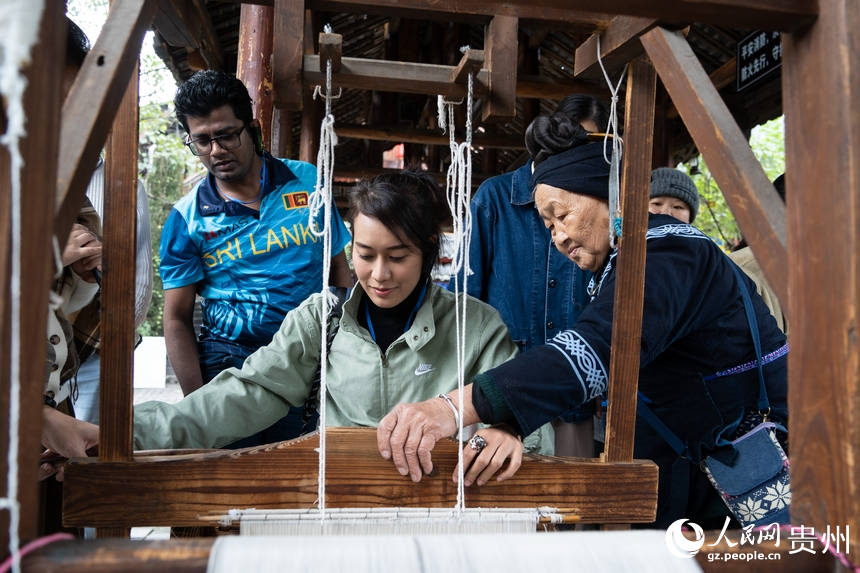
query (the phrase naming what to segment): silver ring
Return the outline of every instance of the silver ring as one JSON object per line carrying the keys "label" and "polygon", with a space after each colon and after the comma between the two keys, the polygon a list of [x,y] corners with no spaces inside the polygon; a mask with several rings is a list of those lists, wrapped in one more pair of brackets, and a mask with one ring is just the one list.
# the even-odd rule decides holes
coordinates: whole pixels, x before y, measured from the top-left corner
{"label": "silver ring", "polygon": [[471,439],[467,441],[471,448],[479,454],[488,444],[484,437],[480,435],[476,434]]}

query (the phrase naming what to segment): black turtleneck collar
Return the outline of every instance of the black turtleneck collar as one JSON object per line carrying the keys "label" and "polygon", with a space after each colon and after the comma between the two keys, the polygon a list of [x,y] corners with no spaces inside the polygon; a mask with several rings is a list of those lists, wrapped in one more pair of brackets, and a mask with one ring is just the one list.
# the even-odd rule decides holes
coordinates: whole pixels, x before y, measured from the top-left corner
{"label": "black turtleneck collar", "polygon": [[358,319],[359,325],[370,331],[367,319],[368,311],[371,320],[377,346],[384,351],[409,328],[408,321],[421,295],[423,287],[428,284],[428,277],[423,276],[416,286],[407,298],[393,308],[383,308],[376,305],[366,293],[362,298],[358,311]]}

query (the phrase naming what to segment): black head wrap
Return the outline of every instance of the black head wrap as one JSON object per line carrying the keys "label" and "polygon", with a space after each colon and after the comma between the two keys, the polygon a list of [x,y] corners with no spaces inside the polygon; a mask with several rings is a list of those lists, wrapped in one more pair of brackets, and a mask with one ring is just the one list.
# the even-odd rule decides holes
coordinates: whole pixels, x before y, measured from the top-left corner
{"label": "black head wrap", "polygon": [[602,199],[608,200],[609,184],[609,165],[604,158],[603,143],[595,142],[572,148],[546,158],[536,166],[530,181],[532,188],[541,183],[569,191],[588,195]]}

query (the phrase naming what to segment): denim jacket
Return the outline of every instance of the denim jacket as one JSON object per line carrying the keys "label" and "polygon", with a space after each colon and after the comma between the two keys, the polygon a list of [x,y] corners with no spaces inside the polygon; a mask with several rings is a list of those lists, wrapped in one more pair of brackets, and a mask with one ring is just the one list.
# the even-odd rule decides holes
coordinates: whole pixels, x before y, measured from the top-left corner
{"label": "denim jacket", "polygon": [[[469,294],[489,304],[498,310],[509,329],[512,338],[522,351],[544,344],[561,332],[572,328],[588,301],[587,287],[592,274],[580,269],[557,250],[535,207],[530,184],[531,162],[515,171],[488,179],[479,188],[471,202],[472,224],[470,263],[473,274],[468,276],[466,289]],[[448,287],[451,291],[462,290],[463,274],[461,270],[457,286],[453,275]]]}

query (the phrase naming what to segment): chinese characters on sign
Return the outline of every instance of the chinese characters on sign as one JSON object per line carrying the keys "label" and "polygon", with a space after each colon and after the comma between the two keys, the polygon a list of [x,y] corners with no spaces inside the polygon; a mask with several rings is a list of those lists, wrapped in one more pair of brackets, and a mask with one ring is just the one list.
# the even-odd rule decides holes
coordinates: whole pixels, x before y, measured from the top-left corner
{"label": "chinese characters on sign", "polygon": [[781,66],[781,44],[779,32],[764,32],[758,31],[752,33],[737,43],[737,92],[742,91],[759,80],[768,75]]}

